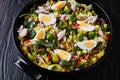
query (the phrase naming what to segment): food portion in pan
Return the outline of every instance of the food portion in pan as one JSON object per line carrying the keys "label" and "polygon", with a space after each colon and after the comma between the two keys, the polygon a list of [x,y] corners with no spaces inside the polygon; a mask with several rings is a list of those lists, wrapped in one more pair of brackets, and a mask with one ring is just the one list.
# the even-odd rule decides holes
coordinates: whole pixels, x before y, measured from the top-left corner
{"label": "food portion in pan", "polygon": [[105,50],[110,39],[111,32],[109,31],[109,27],[101,17],[97,14],[92,6],[92,4],[87,5],[82,3],[78,3],[73,0],[59,1],[56,2],[51,0],[46,3],[47,4],[40,5],[36,5],[28,11],[28,13],[23,14],[18,17],[23,19],[23,23],[19,26],[18,31],[17,29],[18,34],[17,38],[19,39],[20,47],[22,50],[24,55],[35,64],[43,68],[45,68],[51,70],[62,72],[66,72],[80,70],[90,66],[97,62],[105,53]]}

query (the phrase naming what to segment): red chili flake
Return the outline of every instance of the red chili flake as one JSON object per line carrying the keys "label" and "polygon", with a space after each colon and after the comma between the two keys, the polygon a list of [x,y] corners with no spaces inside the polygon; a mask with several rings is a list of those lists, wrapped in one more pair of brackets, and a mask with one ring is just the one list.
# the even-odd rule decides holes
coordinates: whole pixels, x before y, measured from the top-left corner
{"label": "red chili flake", "polygon": [[50,52],[48,55],[48,58],[51,62],[52,56],[52,54]]}
{"label": "red chili flake", "polygon": [[76,23],[73,23],[73,25],[74,29],[78,29],[78,28],[80,25]]}
{"label": "red chili flake", "polygon": [[77,60],[76,62],[76,66],[79,66],[80,64],[80,60]]}
{"label": "red chili flake", "polygon": [[36,24],[40,23],[39,19],[37,17]]}
{"label": "red chili flake", "polygon": [[111,38],[109,34],[106,34],[106,39],[109,40]]}
{"label": "red chili flake", "polygon": [[90,53],[88,53],[85,57],[85,58],[87,61],[90,57]]}
{"label": "red chili flake", "polygon": [[30,40],[28,38],[25,42],[28,44],[29,42],[30,44]]}

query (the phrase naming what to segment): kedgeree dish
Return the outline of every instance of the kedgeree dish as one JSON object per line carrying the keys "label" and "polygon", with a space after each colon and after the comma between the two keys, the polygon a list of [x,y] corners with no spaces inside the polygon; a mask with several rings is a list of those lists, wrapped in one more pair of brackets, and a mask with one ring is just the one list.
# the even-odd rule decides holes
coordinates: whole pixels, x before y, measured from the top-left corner
{"label": "kedgeree dish", "polygon": [[17,38],[19,39],[20,47],[21,48],[24,55],[35,64],[43,68],[50,70],[61,72],[77,71],[88,67],[96,63],[105,54],[105,50],[110,39],[111,35],[111,33],[109,29],[109,25],[95,12],[93,6],[92,8],[92,4],[86,5],[88,4],[79,3],[73,0],[55,1],[51,0],[46,3],[42,5],[36,5],[32,8],[30,9],[29,13],[26,13],[19,16],[19,18],[24,18],[24,19],[23,23],[19,26],[18,31],[17,29],[18,34]]}

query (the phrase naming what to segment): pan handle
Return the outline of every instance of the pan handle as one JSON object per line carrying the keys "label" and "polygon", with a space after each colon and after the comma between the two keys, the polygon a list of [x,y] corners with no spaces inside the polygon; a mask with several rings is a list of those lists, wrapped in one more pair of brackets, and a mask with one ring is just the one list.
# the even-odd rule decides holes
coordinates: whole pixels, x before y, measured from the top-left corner
{"label": "pan handle", "polygon": [[35,70],[24,61],[23,59],[19,58],[15,63],[15,65],[23,71],[36,80],[44,80],[42,79],[46,77],[42,75],[37,71]]}

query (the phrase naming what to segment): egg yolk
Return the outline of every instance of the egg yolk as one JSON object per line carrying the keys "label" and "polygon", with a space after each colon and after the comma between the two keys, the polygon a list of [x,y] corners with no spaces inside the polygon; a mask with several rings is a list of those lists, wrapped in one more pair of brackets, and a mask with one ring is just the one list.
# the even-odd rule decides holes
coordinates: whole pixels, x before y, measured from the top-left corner
{"label": "egg yolk", "polygon": [[35,37],[35,38],[39,40],[40,39],[44,39],[45,35],[45,32],[43,30],[39,30]]}
{"label": "egg yolk", "polygon": [[79,23],[81,27],[88,27],[90,25],[84,22],[78,21],[78,23]]}
{"label": "egg yolk", "polygon": [[51,18],[50,16],[44,14],[41,16],[41,20],[43,23],[50,22]]}
{"label": "egg yolk", "polygon": [[58,2],[56,5],[57,10],[59,10],[63,8],[65,4],[65,2],[61,1],[62,2]]}
{"label": "egg yolk", "polygon": [[69,56],[69,55],[70,54],[65,51],[60,51],[58,54],[59,58],[63,60],[67,60]]}
{"label": "egg yolk", "polygon": [[94,45],[94,40],[87,40],[89,41],[84,41],[84,45],[89,48],[93,47]]}

